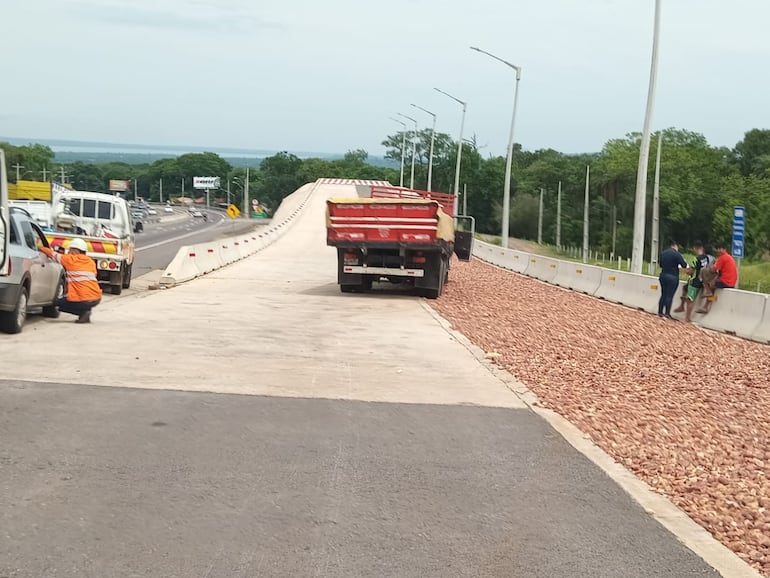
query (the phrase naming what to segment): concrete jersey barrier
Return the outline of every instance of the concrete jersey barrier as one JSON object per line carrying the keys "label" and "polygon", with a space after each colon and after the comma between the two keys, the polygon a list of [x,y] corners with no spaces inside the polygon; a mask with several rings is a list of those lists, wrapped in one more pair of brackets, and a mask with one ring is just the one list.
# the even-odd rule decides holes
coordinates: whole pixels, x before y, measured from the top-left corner
{"label": "concrete jersey barrier", "polygon": [[594,295],[599,288],[602,280],[603,268],[576,263],[562,261],[559,266],[557,274],[553,282],[556,285],[590,295]]}
{"label": "concrete jersey barrier", "polygon": [[555,259],[544,257],[537,255],[530,255],[528,265],[525,271],[526,275],[552,284],[555,278],[556,278],[561,261]]}
{"label": "concrete jersey barrier", "polygon": [[[636,274],[545,257],[503,248],[477,240],[474,247],[474,255],[478,258],[504,268],[556,285],[598,297],[611,302],[657,314],[660,295],[660,285],[657,277]],[[693,315],[694,321],[705,328],[728,333],[763,343],[770,343],[770,295],[734,290],[718,290],[716,301],[707,315]],[[684,282],[680,282],[673,306],[677,308]]]}
{"label": "concrete jersey barrier", "polygon": [[716,300],[712,305],[709,313],[705,315],[694,314],[694,320],[704,327],[720,331],[727,331],[741,337],[752,338],[758,334],[767,306],[767,295],[737,290],[716,290]]}
{"label": "concrete jersey barrier", "polygon": [[244,234],[206,243],[181,247],[175,257],[167,267],[160,280],[160,284],[167,287],[186,282],[252,255],[274,242],[286,231],[303,209],[318,186],[317,182],[305,185],[285,199],[271,220],[271,226],[264,232]]}

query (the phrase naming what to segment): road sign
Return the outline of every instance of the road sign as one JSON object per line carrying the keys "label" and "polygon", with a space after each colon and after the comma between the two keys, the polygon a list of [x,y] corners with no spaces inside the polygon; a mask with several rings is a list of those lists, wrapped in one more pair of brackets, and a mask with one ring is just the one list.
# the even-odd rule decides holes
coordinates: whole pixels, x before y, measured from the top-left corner
{"label": "road sign", "polygon": [[207,190],[214,189],[218,189],[220,186],[220,177],[193,177],[193,187],[196,189],[203,189]]}
{"label": "road sign", "polygon": [[229,216],[234,219],[238,217],[240,215],[240,211],[237,206],[231,204],[227,207],[226,211]]}
{"label": "road sign", "polygon": [[125,192],[130,190],[130,180],[123,180],[109,179],[109,190],[115,192]]}
{"label": "road sign", "polygon": [[732,250],[731,252],[733,257],[739,259],[744,257],[745,249],[745,207],[741,206],[735,206],[733,209]]}

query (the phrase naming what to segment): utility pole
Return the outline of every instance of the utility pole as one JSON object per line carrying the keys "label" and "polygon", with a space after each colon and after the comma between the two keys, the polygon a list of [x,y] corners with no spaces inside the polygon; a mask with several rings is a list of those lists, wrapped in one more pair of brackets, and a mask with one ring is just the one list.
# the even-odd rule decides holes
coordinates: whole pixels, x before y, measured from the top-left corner
{"label": "utility pole", "polygon": [[583,242],[583,263],[587,263],[589,248],[589,199],[590,177],[590,166],[587,166],[586,173],[585,199],[584,202],[584,219]]}
{"label": "utility pole", "polygon": [[251,218],[248,205],[249,177],[249,167],[246,167],[246,176],[244,184],[243,193],[243,213],[247,219]]}
{"label": "utility pole", "polygon": [[660,178],[662,139],[663,134],[661,130],[659,134],[656,156],[656,163],[653,194],[651,248],[649,274],[654,275],[657,269],[660,243],[659,234],[660,229],[659,214]]}
{"label": "utility pole", "polygon": [[43,182],[47,182],[47,176],[49,172],[46,167],[44,167],[41,172],[43,180]]}
{"label": "utility pole", "polygon": [[138,197],[137,196],[137,179],[134,179],[134,202],[137,202]]}
{"label": "utility pole", "polygon": [[160,200],[160,204],[164,203],[163,202],[163,181],[162,176],[159,181],[159,188]]}
{"label": "utility pole", "polygon": [[631,272],[641,274],[643,268],[645,237],[647,189],[647,176],[649,156],[651,124],[654,106],[658,64],[658,51],[660,32],[660,22],[661,0],[655,0],[654,28],[653,33],[653,44],[647,102],[641,141],[635,196]]}
{"label": "utility pole", "polygon": [[464,184],[463,201],[463,215],[467,217],[467,184]]}
{"label": "utility pole", "polygon": [[560,181],[558,182],[557,205],[556,232],[556,244],[557,248],[561,249],[561,233],[562,193],[562,182]]}
{"label": "utility pole", "polygon": [[17,162],[13,167],[16,171],[16,181],[18,182],[20,179],[20,170],[25,167],[21,165]]}
{"label": "utility pole", "polygon": [[227,186],[227,202],[229,208],[230,202],[231,186],[231,182],[229,178],[228,177]]}
{"label": "utility pole", "polygon": [[539,204],[538,227],[538,244],[542,244],[543,220],[543,210],[544,192],[544,188],[541,187],[540,192]]}
{"label": "utility pole", "polygon": [[616,245],[617,223],[618,223],[617,218],[617,208],[616,204],[613,204],[612,211],[612,250],[611,257],[613,261],[616,253]]}
{"label": "utility pole", "polygon": [[63,186],[66,182],[66,175],[65,170],[63,164],[60,168],[61,174],[61,183]]}
{"label": "utility pole", "polygon": [[185,179],[183,176],[181,179],[181,196],[184,197],[185,195]]}

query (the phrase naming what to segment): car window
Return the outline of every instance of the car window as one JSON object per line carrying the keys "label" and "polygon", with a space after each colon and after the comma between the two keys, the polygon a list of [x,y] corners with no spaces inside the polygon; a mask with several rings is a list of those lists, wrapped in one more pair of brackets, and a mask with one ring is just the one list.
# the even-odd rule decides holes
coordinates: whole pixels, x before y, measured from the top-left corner
{"label": "car window", "polygon": [[38,249],[42,247],[49,247],[48,241],[44,233],[40,227],[36,224],[32,224],[32,228],[34,233],[35,247]]}
{"label": "car window", "polygon": [[12,218],[11,220],[10,225],[10,244],[20,244],[20,239],[17,230],[15,222]]}
{"label": "car window", "polygon": [[72,214],[80,216],[81,214],[81,204],[82,198],[74,198],[69,200],[68,209]]}
{"label": "car window", "polygon": [[31,225],[30,221],[26,220],[21,220],[21,227],[24,240],[27,247],[34,249],[36,248],[35,235]]}
{"label": "car window", "polygon": [[99,201],[98,206],[98,219],[104,219],[109,220],[113,218],[114,211],[113,208],[113,204],[110,202]]}
{"label": "car window", "polygon": [[83,199],[83,211],[82,216],[92,218],[96,217],[96,199]]}

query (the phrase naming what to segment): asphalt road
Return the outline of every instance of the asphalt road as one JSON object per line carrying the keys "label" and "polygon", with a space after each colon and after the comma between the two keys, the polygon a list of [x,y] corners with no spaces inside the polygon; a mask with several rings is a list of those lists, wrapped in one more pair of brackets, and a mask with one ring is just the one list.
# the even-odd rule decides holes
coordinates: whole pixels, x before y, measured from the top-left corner
{"label": "asphalt road", "polygon": [[530,410],[265,397],[0,381],[0,577],[303,577],[531,577],[558,578],[718,576],[708,566],[641,510],[622,490]]}
{"label": "asphalt road", "polygon": [[[165,268],[175,256],[179,248],[184,245],[204,242],[253,229],[257,222],[242,220],[231,220],[223,212],[203,209],[208,216],[208,221],[190,216],[185,213],[185,220],[168,223],[147,223],[143,232],[136,234],[136,255],[133,270],[133,276],[138,277],[151,271]],[[162,212],[160,216],[165,216]]]}

